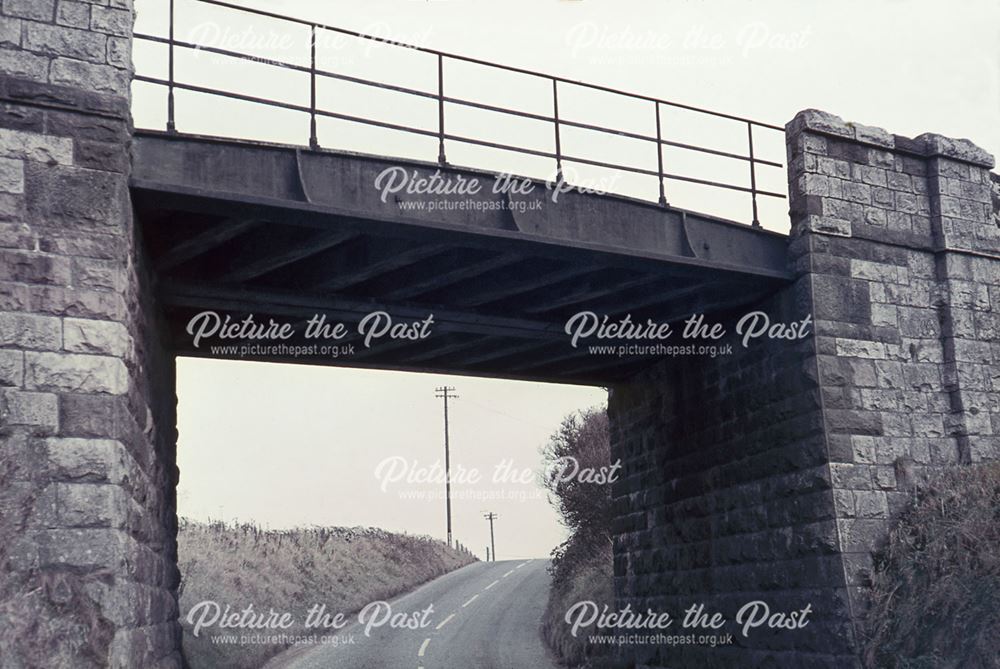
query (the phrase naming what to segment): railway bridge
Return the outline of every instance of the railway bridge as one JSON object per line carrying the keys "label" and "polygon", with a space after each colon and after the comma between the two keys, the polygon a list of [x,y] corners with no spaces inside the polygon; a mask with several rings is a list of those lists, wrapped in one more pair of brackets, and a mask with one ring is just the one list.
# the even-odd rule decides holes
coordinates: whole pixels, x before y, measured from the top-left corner
{"label": "railway bridge", "polygon": [[[760,630],[725,648],[632,646],[621,651],[641,666],[845,667],[858,663],[855,624],[864,609],[863,585],[875,551],[915,481],[933,468],[997,458],[1000,429],[1000,245],[993,157],[970,142],[929,134],[910,139],[810,109],[779,126],[419,47],[437,69],[436,91],[381,83],[325,69],[312,59],[270,63],[307,83],[307,102],[209,88],[175,75],[185,49],[239,59],[221,47],[188,43],[168,23],[159,34],[133,34],[131,1],[89,7],[91,22],[73,29],[56,20],[52,3],[5,3],[0,20],[19,26],[0,48],[0,364],[0,472],[3,652],[18,667],[46,657],[46,666],[179,667],[174,358],[186,355],[453,373],[609,387],[613,451],[624,463],[614,491],[615,595],[623,607],[677,611],[699,602],[732,616],[747,601],[762,600],[775,612],[811,609],[810,625],[798,630]],[[195,134],[178,121],[185,95],[224,98],[298,114],[307,132],[299,145]],[[455,60],[543,81],[553,111],[531,113],[445,94],[446,65]],[[322,103],[322,82],[333,79],[417,98],[434,106],[435,124],[417,127],[357,116]],[[323,122],[330,119],[419,135],[437,149],[425,161],[324,147]],[[577,85],[649,106],[649,130],[610,128],[560,114],[560,95]],[[526,148],[452,131],[447,122],[459,107],[524,117],[552,129],[550,147]],[[698,145],[664,131],[659,120],[669,107],[731,123],[747,141],[743,151]],[[551,161],[551,182],[452,164],[456,147],[471,145]],[[562,186],[573,165],[623,171],[651,182],[651,198]],[[565,150],[572,130],[609,134],[645,146],[647,163],[618,163]],[[669,148],[740,164],[745,181],[705,179],[663,165]],[[718,192],[745,196],[745,215],[722,216],[671,204],[675,186],[703,186],[705,210]],[[129,115],[132,84],[161,89],[166,107],[162,128],[134,129]],[[669,349],[693,314],[726,331],[693,350]],[[166,75],[134,72],[127,54],[142,40],[167,50]],[[783,132],[788,165],[759,157],[762,134]],[[760,201],[787,196],[787,221],[762,221]],[[787,189],[765,191],[757,182],[766,168],[786,170]],[[751,311],[768,324],[745,339],[736,326]],[[339,29],[291,18],[292,28],[314,35]],[[287,330],[277,341],[254,338],[254,325]],[[672,326],[675,339],[648,337],[662,326]],[[201,0],[221,11],[244,11],[223,1]],[[637,341],[623,324],[639,324],[647,337]]]}

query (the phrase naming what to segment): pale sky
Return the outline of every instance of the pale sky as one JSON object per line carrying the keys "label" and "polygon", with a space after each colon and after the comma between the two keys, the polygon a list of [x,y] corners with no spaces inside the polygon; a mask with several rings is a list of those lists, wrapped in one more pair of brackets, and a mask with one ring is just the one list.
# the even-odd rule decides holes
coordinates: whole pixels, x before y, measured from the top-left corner
{"label": "pale sky", "polygon": [[[178,493],[179,514],[190,517],[250,520],[274,528],[304,525],[372,526],[445,538],[445,499],[407,496],[444,493],[444,484],[409,484],[389,472],[408,472],[444,464],[442,400],[435,398],[436,386],[454,386],[459,397],[449,403],[450,445],[453,485],[453,537],[484,555],[490,532],[482,513],[492,511],[501,515],[495,526],[499,558],[543,557],[565,537],[557,517],[535,481],[542,468],[539,451],[565,414],[607,401],[604,389],[476,378],[328,368],[313,366],[190,359],[178,359],[178,459],[181,475]],[[405,467],[397,470],[381,469],[388,481],[383,492],[377,468],[387,458],[398,459],[382,467]],[[473,469],[481,473],[480,483],[473,485],[469,479]],[[495,483],[496,468],[503,468]]]}
{"label": "pale sky", "polygon": [[[816,108],[909,137],[928,131],[970,139],[994,154],[1000,153],[1000,2],[981,0],[948,3],[900,0],[711,2],[595,0],[511,0],[500,2],[448,0],[284,1],[244,0],[244,4],[429,47],[582,80],[782,125],[803,108]],[[538,467],[538,449],[567,412],[603,401],[604,391],[511,382],[293,366],[180,360],[180,513],[191,516],[254,519],[276,526],[299,524],[373,525],[443,536],[443,503],[405,501],[379,491],[372,468],[385,457],[407,454],[426,464],[441,456],[440,404],[432,388],[448,382],[464,396],[453,407],[455,458],[489,471],[505,457],[516,458],[519,467]],[[271,21],[246,18],[189,0],[177,0],[178,37],[302,64],[309,54],[303,29]],[[177,92],[177,123],[180,131],[305,144],[308,134],[305,115]],[[563,538],[556,517],[544,499],[523,502],[455,504],[456,537],[482,551],[488,532],[480,513],[488,507],[504,516],[498,525],[498,547],[518,557],[544,555]],[[320,44],[320,67],[433,92],[437,88],[435,59],[403,49],[336,38]],[[308,102],[308,78],[255,63],[232,63],[211,55],[177,52],[177,80],[300,103]],[[551,113],[551,87],[545,82],[447,62],[445,94],[545,114]],[[319,103],[333,110],[436,129],[435,104],[337,82],[321,82]],[[321,121],[319,139],[324,147],[429,160],[437,158],[437,141],[333,121]],[[645,133],[653,132],[653,110],[630,100],[569,89],[560,91],[560,116]],[[450,132],[551,150],[551,126],[448,107],[445,121]],[[713,122],[688,113],[663,111],[664,137],[744,153],[746,126]],[[563,138],[564,152],[655,169],[655,156],[646,145],[568,130]],[[447,157],[454,164],[542,177],[553,170],[549,161],[450,143]],[[746,221],[746,197],[667,182],[668,198],[675,205]],[[744,185],[746,165],[665,151],[666,169]],[[578,168],[573,177],[630,196],[655,199],[655,181]],[[166,96],[156,87],[137,82],[133,90],[136,127],[163,128]],[[137,0],[137,31],[164,35],[165,2]],[[140,74],[165,76],[165,48],[136,42],[135,61]],[[785,162],[782,134],[758,130],[757,155]],[[785,202],[762,203],[764,226],[784,233],[789,228]],[[760,187],[784,191],[784,170],[764,168],[758,175]]]}

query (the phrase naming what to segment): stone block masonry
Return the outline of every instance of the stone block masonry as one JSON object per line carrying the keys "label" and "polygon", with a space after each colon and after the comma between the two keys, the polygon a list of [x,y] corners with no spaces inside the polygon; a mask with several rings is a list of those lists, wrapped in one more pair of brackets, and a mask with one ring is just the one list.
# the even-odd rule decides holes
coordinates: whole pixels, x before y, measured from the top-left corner
{"label": "stone block masonry", "polygon": [[3,667],[174,669],[182,666],[176,597],[175,408],[172,356],[162,344],[142,249],[132,218],[128,189],[130,136],[129,96],[132,7],[128,1],[3,0],[0,9],[0,507],[0,662]]}
{"label": "stone block masonry", "polygon": [[864,582],[896,512],[908,501],[910,488],[935,469],[1000,458],[1000,178],[990,172],[994,159],[970,142],[927,134],[911,140],[810,109],[787,125],[791,225],[789,264],[796,281],[760,309],[794,318],[811,313],[815,336],[803,346],[771,344],[718,359],[678,358],[664,361],[611,392],[612,451],[624,461],[623,476],[613,493],[616,507],[616,594],[621,605],[673,609],[695,602],[730,610],[740,600],[763,599],[782,611],[813,603],[812,629],[737,640],[737,647],[661,646],[623,649],[626,656],[642,667],[857,667],[858,623],[865,610]]}
{"label": "stone block masonry", "polygon": [[861,587],[871,566],[871,553],[886,534],[889,519],[908,500],[908,490],[932,469],[1000,458],[1000,236],[993,157],[968,141],[927,134],[911,139],[854,123],[820,111],[801,112],[787,127],[792,226],[791,260],[797,272],[809,279],[816,327],[817,359],[839,535],[855,614],[866,607]]}
{"label": "stone block masonry", "polygon": [[[612,457],[623,460],[622,477],[613,489],[616,598],[638,610],[668,611],[677,618],[691,605],[700,604],[731,621],[723,632],[737,632],[734,645],[660,644],[622,647],[626,659],[642,667],[752,667],[839,668],[855,666],[854,642],[840,552],[812,339],[794,342],[779,340],[756,342],[745,350],[734,337],[733,355],[671,358],[611,391]],[[811,606],[810,625],[798,630],[755,629],[743,638],[733,620],[740,607],[762,599],[776,612],[793,612]],[[809,294],[807,281],[800,281],[765,304],[755,305],[775,320],[798,321]],[[709,320],[725,323],[730,331],[741,314],[712,314]],[[677,624],[669,632],[681,636],[693,633]]]}

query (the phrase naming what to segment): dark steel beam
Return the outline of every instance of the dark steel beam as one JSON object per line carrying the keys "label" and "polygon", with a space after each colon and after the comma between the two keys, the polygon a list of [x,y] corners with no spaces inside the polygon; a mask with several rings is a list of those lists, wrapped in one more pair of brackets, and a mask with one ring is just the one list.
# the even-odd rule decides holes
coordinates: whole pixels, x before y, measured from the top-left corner
{"label": "dark steel beam", "polygon": [[407,361],[417,363],[438,360],[446,356],[450,356],[465,350],[483,347],[484,342],[482,337],[471,340],[465,340],[429,350],[416,355],[409,355],[405,357]]}
{"label": "dark steel beam", "polygon": [[663,280],[658,277],[648,275],[622,282],[609,282],[605,283],[597,282],[584,284],[570,292],[558,297],[547,297],[536,304],[527,306],[522,309],[524,313],[533,314],[549,313],[558,309],[579,304],[590,301],[604,299],[646,285]]}
{"label": "dark steel beam", "polygon": [[442,272],[425,280],[400,286],[383,294],[384,299],[402,301],[449,287],[457,283],[483,275],[495,270],[504,268],[525,260],[523,256],[510,253],[503,253],[487,261],[473,263],[463,267],[458,267],[448,271]]}
{"label": "dark steel beam", "polygon": [[227,255],[226,267],[214,277],[217,280],[229,283],[242,283],[264,275],[345,243],[357,237],[355,231],[339,231],[317,235],[304,235],[302,228],[290,228],[289,231],[297,236],[298,240],[290,239],[283,244],[272,235],[268,237],[257,237],[250,242],[230,251]]}
{"label": "dark steel beam", "polygon": [[133,198],[142,207],[152,210],[166,207],[182,211],[221,215],[242,208],[247,216],[258,215],[281,225],[293,225],[324,230],[350,228],[359,234],[410,240],[415,243],[438,243],[464,247],[521,254],[530,257],[638,271],[650,271],[679,278],[730,277],[738,280],[746,278],[772,279],[780,283],[791,279],[789,271],[736,266],[721,261],[705,260],[679,255],[662,254],[655,251],[634,251],[582,242],[564,242],[507,230],[445,230],[439,225],[420,225],[416,222],[406,222],[395,217],[388,219],[374,218],[361,225],[356,217],[344,212],[327,212],[326,208],[289,201],[279,202],[254,196],[235,195],[185,187],[165,187],[133,180]]}
{"label": "dark steel beam", "polygon": [[548,344],[541,344],[537,341],[522,342],[522,341],[476,355],[469,357],[463,357],[462,364],[469,366],[475,366],[496,361],[537,349],[541,346],[548,346]]}
{"label": "dark steel beam", "polygon": [[562,282],[599,271],[599,268],[591,266],[574,266],[543,273],[525,280],[512,281],[485,291],[479,292],[464,298],[459,297],[453,302],[458,306],[467,308],[480,306],[512,298]]}
{"label": "dark steel beam", "polygon": [[206,253],[256,226],[261,224],[261,220],[238,218],[229,218],[215,224],[201,232],[185,239],[157,257],[153,264],[158,271],[165,272],[184,263],[192,260]]}
{"label": "dark steel beam", "polygon": [[[363,362],[355,362],[349,357],[339,358],[331,360],[317,357],[304,357],[291,360],[278,356],[268,355],[266,356],[246,356],[237,359],[279,363],[293,362],[297,364],[328,366],[335,365],[339,367],[363,369],[373,369],[414,373],[445,374],[456,374],[454,366],[435,366],[431,364],[413,365],[398,361],[377,359]],[[604,377],[592,376],[570,377],[564,374],[511,373],[503,369],[470,369],[457,372],[464,376],[483,378],[504,379],[603,387],[623,377],[619,374],[610,374]],[[218,356],[206,350],[188,348],[177,348],[176,353],[185,357],[218,359]]]}
{"label": "dark steel beam", "polygon": [[337,295],[318,295],[295,291],[184,283],[167,280],[160,285],[160,294],[165,305],[231,312],[252,312],[258,315],[283,315],[292,317],[294,322],[302,321],[305,312],[325,313],[333,320],[355,321],[374,311],[385,311],[395,318],[411,320],[422,319],[433,313],[434,317],[433,331],[438,333],[451,332],[549,340],[564,337],[562,326],[542,321],[495,316],[454,310],[423,309],[405,305],[389,305]]}
{"label": "dark steel beam", "polygon": [[592,304],[588,310],[602,315],[606,313],[610,316],[621,316],[634,310],[640,310],[671,302],[704,292],[714,284],[708,283],[698,283],[670,289],[662,293],[650,292],[644,292],[630,299],[626,299],[622,296],[612,296],[608,298],[606,304]]}
{"label": "dark steel beam", "polygon": [[338,272],[337,276],[317,282],[316,287],[334,292],[350,288],[380,276],[445,252],[449,250],[447,246],[436,244],[428,244],[423,246],[412,247],[407,250],[395,253],[385,258],[351,270]]}
{"label": "dark steel beam", "polygon": [[[360,348],[352,357],[353,362],[362,362],[377,359],[385,359],[392,356],[392,354],[405,349],[419,349],[424,346],[427,346],[428,342],[417,342],[402,339],[389,342],[383,342],[369,348]],[[406,360],[412,360],[407,355]]]}
{"label": "dark steel beam", "polygon": [[[675,307],[669,314],[658,320],[665,323],[674,323],[695,313],[717,313],[746,303],[749,296],[752,300],[757,297],[744,294],[736,297],[729,293],[724,297],[688,303],[683,307]],[[523,368],[534,368],[545,369],[557,364],[561,365],[568,360],[590,357],[585,344],[571,352],[547,357],[541,361],[530,361],[523,365],[510,367],[511,371],[516,372]],[[573,369],[573,373],[585,372],[609,366],[601,361],[598,355],[594,364],[580,367]],[[654,362],[661,359],[645,356],[618,358],[606,355],[605,359],[618,360],[623,362],[649,360]],[[689,341],[677,339],[658,342],[667,345],[679,345],[693,343]],[[645,342],[593,342],[597,345],[610,343],[615,345],[625,343],[634,343],[641,344]]]}

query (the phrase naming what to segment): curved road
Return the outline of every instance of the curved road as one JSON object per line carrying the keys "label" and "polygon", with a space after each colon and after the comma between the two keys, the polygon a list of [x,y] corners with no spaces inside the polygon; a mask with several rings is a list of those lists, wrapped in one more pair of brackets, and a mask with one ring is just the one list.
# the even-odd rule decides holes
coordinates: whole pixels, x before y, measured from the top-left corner
{"label": "curved road", "polygon": [[391,602],[393,611],[417,612],[433,604],[428,625],[421,629],[392,629],[387,626],[373,629],[369,638],[353,616],[354,623],[337,632],[340,636],[353,635],[354,643],[337,647],[321,645],[291,649],[267,663],[267,669],[558,669],[540,637],[540,624],[548,595],[550,577],[546,570],[548,560],[475,563],[440,577]]}

